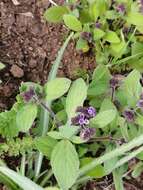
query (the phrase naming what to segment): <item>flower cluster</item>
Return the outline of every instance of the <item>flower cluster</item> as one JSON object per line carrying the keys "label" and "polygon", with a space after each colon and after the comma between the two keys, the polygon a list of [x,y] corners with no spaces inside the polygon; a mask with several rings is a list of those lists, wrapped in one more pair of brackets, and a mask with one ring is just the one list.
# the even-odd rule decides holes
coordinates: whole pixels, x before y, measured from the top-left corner
{"label": "flower cluster", "polygon": [[123,115],[126,120],[127,121],[131,123],[132,122],[134,122],[135,118],[135,114],[134,110],[130,109],[126,109],[123,114]]}
{"label": "flower cluster", "polygon": [[123,14],[124,12],[125,14],[125,9],[126,11],[124,4],[119,4],[116,8],[116,9],[118,12]]}
{"label": "flower cluster", "polygon": [[81,34],[81,38],[84,40],[88,41],[90,44],[92,41],[92,34],[89,32],[82,32]]}
{"label": "flower cluster", "polygon": [[140,99],[137,104],[137,107],[143,111],[143,92],[140,97]]}
{"label": "flower cluster", "polygon": [[95,133],[95,129],[94,128],[90,128],[88,127],[89,121],[92,118],[96,116],[96,112],[95,108],[91,107],[86,108],[84,107],[78,107],[76,111],[78,112],[78,115],[76,117],[72,118],[72,125],[80,126],[81,128],[80,133],[80,137],[85,140],[89,140],[94,134]]}
{"label": "flower cluster", "polygon": [[26,102],[27,103],[31,101],[36,94],[34,89],[35,88],[31,87],[26,91],[21,94],[21,95],[25,103]]}

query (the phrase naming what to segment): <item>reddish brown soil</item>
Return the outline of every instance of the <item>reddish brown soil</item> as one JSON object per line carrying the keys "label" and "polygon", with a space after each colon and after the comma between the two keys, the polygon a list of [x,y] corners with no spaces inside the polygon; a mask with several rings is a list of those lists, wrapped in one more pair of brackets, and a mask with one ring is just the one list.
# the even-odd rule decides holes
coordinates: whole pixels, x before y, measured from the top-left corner
{"label": "reddish brown soil", "polygon": [[[0,78],[3,82],[0,88],[0,109],[9,108],[13,102],[13,100],[18,90],[19,84],[23,81],[32,81],[36,82],[43,83],[47,80],[47,77],[53,61],[55,60],[57,53],[63,42],[66,38],[69,32],[61,25],[55,25],[46,23],[43,19],[43,14],[44,10],[50,6],[49,1],[47,0],[17,0],[21,4],[17,6],[13,4],[12,0],[0,0],[0,15],[1,19],[0,34],[0,61],[4,63],[7,67],[2,71],[0,73]],[[80,68],[84,69],[87,71],[92,70],[95,66],[95,61],[94,56],[90,57],[86,55],[81,54],[75,51],[75,45],[73,40],[68,47],[66,51],[63,59],[61,68],[59,70],[59,75],[68,77],[73,78],[76,71]],[[56,2],[60,3],[63,1],[58,1]]]}

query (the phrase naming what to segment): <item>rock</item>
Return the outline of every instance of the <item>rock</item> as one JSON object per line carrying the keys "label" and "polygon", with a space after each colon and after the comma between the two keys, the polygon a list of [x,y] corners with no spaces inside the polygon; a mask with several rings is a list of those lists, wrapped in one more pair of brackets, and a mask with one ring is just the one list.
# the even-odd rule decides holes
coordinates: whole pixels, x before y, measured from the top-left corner
{"label": "rock", "polygon": [[11,73],[14,77],[19,78],[23,77],[24,76],[24,72],[19,66],[15,65],[13,65],[10,70]]}

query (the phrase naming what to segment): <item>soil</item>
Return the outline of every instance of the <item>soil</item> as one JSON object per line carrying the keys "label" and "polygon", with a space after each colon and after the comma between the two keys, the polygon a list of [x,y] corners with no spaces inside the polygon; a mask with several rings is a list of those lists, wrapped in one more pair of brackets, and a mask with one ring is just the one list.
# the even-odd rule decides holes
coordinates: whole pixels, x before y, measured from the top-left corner
{"label": "soil", "polygon": [[[49,0],[17,0],[19,4],[18,5],[14,4],[15,0],[0,0],[0,62],[4,63],[7,66],[0,73],[0,79],[2,80],[2,84],[0,84],[0,111],[7,109],[11,107],[15,100],[16,95],[18,92],[19,86],[22,81],[30,81],[37,82],[43,84],[46,82],[51,66],[57,55],[58,51],[69,33],[67,29],[60,24],[52,24],[46,23],[43,17],[43,13],[50,5]],[[75,50],[75,42],[71,41],[66,50],[63,58],[61,66],[59,69],[58,76],[63,76],[68,77],[74,79],[76,76],[76,71],[81,70],[88,72],[92,71],[95,67],[95,57],[93,53],[87,54],[82,54]],[[106,189],[110,190],[114,190],[113,186],[108,180],[102,181],[98,183],[93,182],[89,182],[82,190],[91,190],[96,188],[98,190],[102,190]],[[136,180],[135,183],[125,182],[125,186],[126,190],[141,190],[142,188],[138,185]],[[54,2],[61,4],[63,0],[58,0]],[[138,183],[140,185],[140,179]]]}
{"label": "soil", "polygon": [[[0,24],[1,22],[0,31],[0,61],[6,65],[6,68],[0,72],[0,78],[3,82],[0,86],[0,110],[2,110],[10,108],[18,91],[18,87],[22,81],[31,81],[41,83],[45,83],[47,79],[51,66],[57,55],[57,53],[67,36],[69,31],[61,25],[49,24],[43,19],[43,13],[50,5],[49,0],[18,0],[19,5],[15,5],[13,0],[0,0]],[[64,55],[61,66],[58,73],[59,76],[65,76],[70,78],[74,78],[77,70],[81,68],[86,71],[93,70],[95,66],[95,57],[80,53],[75,50],[75,43],[71,41]],[[58,0],[57,0],[58,5],[63,2]]]}

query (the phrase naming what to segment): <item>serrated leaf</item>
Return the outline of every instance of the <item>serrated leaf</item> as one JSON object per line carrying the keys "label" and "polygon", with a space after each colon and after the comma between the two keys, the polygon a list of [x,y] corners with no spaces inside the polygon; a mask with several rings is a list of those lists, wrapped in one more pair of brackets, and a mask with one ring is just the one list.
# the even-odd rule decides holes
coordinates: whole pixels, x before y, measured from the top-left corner
{"label": "serrated leaf", "polygon": [[17,112],[16,121],[16,123],[19,130],[19,131],[23,132],[27,132],[31,127],[33,123],[36,118],[38,109],[37,110],[37,105],[33,104],[28,104],[24,106]]}
{"label": "serrated leaf", "polygon": [[63,18],[63,15],[68,13],[68,11],[67,7],[63,6],[55,6],[51,7],[45,11],[44,16],[45,19],[50,22],[57,23],[61,22]]}
{"label": "serrated leaf", "polygon": [[115,119],[116,115],[116,111],[112,109],[110,110],[104,111],[99,113],[95,116],[96,117],[90,120],[93,125],[98,127],[101,128],[102,128],[108,125],[109,124]]}
{"label": "serrated leaf", "polygon": [[117,32],[112,31],[108,31],[104,37],[104,41],[105,40],[111,43],[120,43],[120,40],[117,34],[115,33]]}
{"label": "serrated leaf", "polygon": [[45,89],[46,99],[46,100],[51,101],[56,99],[60,97],[65,94],[68,90],[70,86],[71,82],[69,79],[65,78],[57,78],[55,79],[54,79],[48,82],[47,83],[44,88]]}
{"label": "serrated leaf", "polygon": [[70,29],[74,31],[78,31],[77,32],[82,30],[82,25],[80,21],[74,16],[69,14],[67,14],[63,16],[64,22],[66,26]]}
{"label": "serrated leaf", "polygon": [[51,162],[52,170],[55,176],[60,187],[64,190],[68,190],[75,182],[78,176],[79,170],[79,161],[77,153],[74,146],[67,140],[62,140],[57,144],[52,153]]}
{"label": "serrated leaf", "polygon": [[66,99],[66,111],[69,119],[75,116],[76,111],[77,107],[82,106],[87,95],[87,86],[83,79],[80,78],[73,82],[73,83]]}

